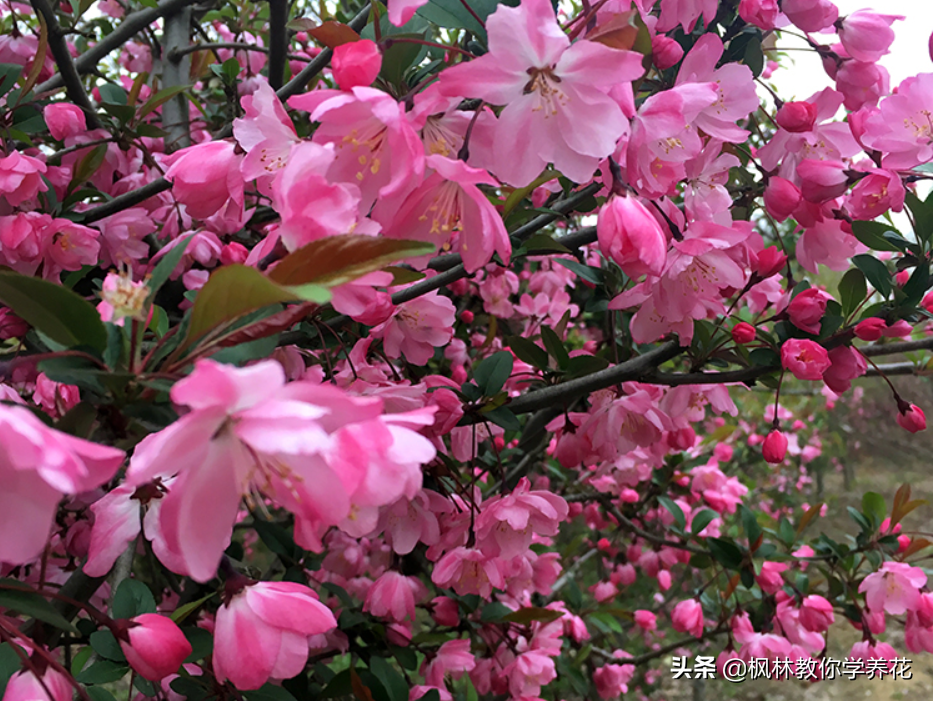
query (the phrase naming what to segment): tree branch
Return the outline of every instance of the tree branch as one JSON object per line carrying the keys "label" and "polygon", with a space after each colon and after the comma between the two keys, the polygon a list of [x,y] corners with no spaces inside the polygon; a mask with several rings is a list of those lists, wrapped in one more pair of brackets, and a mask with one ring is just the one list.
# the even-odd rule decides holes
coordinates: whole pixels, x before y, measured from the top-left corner
{"label": "tree branch", "polygon": [[269,20],[269,84],[276,92],[282,88],[287,61],[288,33],[286,25],[288,20],[288,0],[269,0],[270,13]]}
{"label": "tree branch", "polygon": [[31,0],[31,4],[35,10],[44,20],[47,27],[48,44],[57,65],[60,77],[70,101],[82,109],[86,115],[88,129],[99,129],[101,125],[97,117],[95,108],[90,101],[85,90],[68,48],[64,32],[59,24],[54,10],[47,0]]}
{"label": "tree branch", "polygon": [[171,188],[171,183],[162,177],[148,184],[119,196],[105,203],[81,213],[80,223],[85,224],[93,223],[116,213],[132,207],[143,202],[147,199]]}
{"label": "tree branch", "polygon": [[[96,69],[100,60],[113,51],[122,47],[130,38],[156,20],[171,12],[190,4],[194,4],[195,0],[163,0],[154,8],[148,8],[128,15],[116,29],[82,54],[73,64],[76,70],[80,74],[91,72]],[[36,87],[36,93],[43,93],[62,87],[64,83],[62,75],[58,74]]]}

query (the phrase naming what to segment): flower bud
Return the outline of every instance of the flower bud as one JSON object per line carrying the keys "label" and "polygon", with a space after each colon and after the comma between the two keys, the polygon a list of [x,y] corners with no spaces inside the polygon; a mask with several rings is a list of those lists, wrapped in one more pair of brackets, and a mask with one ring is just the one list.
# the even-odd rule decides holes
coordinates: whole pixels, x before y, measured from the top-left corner
{"label": "flower bud", "polygon": [[382,62],[382,55],[378,47],[372,40],[363,39],[358,41],[347,43],[336,47],[333,52],[332,63],[333,74],[340,87],[345,91],[358,86],[367,87],[371,85],[381,70]]}
{"label": "flower bud", "polygon": [[779,126],[789,132],[798,133],[812,131],[817,117],[817,109],[815,104],[804,101],[793,101],[791,102],[785,102],[778,111],[776,115],[776,121]]}
{"label": "flower bud", "polygon": [[735,343],[740,344],[746,344],[752,342],[756,336],[756,331],[754,326],[746,322],[738,322],[733,328],[731,334]]}
{"label": "flower bud", "polygon": [[53,138],[60,141],[70,137],[85,133],[87,129],[86,124],[86,116],[80,108],[72,104],[60,102],[47,105],[43,111],[43,116]]}
{"label": "flower bud", "polygon": [[120,645],[131,667],[141,676],[150,681],[158,681],[171,674],[176,673],[183,662],[192,653],[192,646],[177,625],[168,617],[156,614],[141,614],[129,620],[126,630],[128,641],[120,640]]}
{"label": "flower bud", "polygon": [[787,312],[791,322],[798,328],[808,333],[816,335],[820,334],[821,320],[826,311],[828,295],[817,288],[809,288],[797,294],[787,307]]}
{"label": "flower bud", "polygon": [[645,274],[660,275],[667,260],[667,241],[659,223],[640,200],[633,196],[612,197],[599,211],[597,223],[597,234],[599,247],[603,254],[618,264],[625,274],[633,278],[637,278]]}
{"label": "flower bud", "polygon": [[782,462],[786,455],[788,444],[788,440],[784,433],[778,429],[771,431],[765,439],[762,447],[762,451],[765,461],[771,464],[778,464]]}
{"label": "flower bud", "polygon": [[926,421],[924,411],[914,404],[910,404],[908,409],[899,411],[896,421],[899,425],[906,430],[912,433],[916,433],[926,429]]}
{"label": "flower bud", "polygon": [[801,190],[793,182],[781,177],[775,176],[770,178],[764,192],[764,202],[766,211],[778,221],[783,221],[793,214],[802,200]]}
{"label": "flower bud", "polygon": [[652,37],[652,59],[656,67],[662,70],[672,67],[678,63],[684,56],[684,51],[680,44],[672,38],[660,34]]}
{"label": "flower bud", "polygon": [[755,271],[760,278],[766,279],[778,273],[787,264],[787,256],[777,248],[772,246],[764,249],[758,253]]}

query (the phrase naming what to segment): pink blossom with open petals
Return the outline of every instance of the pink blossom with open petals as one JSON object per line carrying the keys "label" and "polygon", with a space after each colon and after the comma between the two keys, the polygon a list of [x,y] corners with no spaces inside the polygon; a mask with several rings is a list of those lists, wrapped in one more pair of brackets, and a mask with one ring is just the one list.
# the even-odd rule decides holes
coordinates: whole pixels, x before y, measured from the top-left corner
{"label": "pink blossom with open petals", "polygon": [[626,128],[627,122],[621,108],[607,93],[616,84],[630,82],[643,74],[642,56],[634,52],[614,49],[584,39],[572,44],[557,22],[550,0],[523,0],[518,7],[501,6],[486,20],[490,52],[480,57],[445,70],[439,78],[443,94],[465,97],[479,97],[493,105],[506,105],[497,122],[494,147],[498,162],[493,169],[499,179],[517,187],[527,186],[550,163],[572,180],[583,183],[591,178],[600,160],[610,155]]}
{"label": "pink blossom with open petals", "polygon": [[860,585],[858,591],[865,594],[867,605],[872,612],[885,612],[891,615],[899,615],[916,608],[920,598],[920,589],[926,586],[928,578],[922,569],[901,562],[885,561],[879,571],[869,574]]}
{"label": "pink blossom with open petals", "polygon": [[819,344],[811,340],[803,339],[789,339],[781,346],[781,357],[783,367],[791,372],[797,379],[806,380],[821,380],[824,372],[830,367],[831,363],[826,350]]}
{"label": "pink blossom with open petals", "polygon": [[456,319],[456,310],[451,300],[435,291],[399,305],[391,318],[370,331],[373,337],[382,339],[387,353],[392,357],[402,357],[409,362],[418,365],[425,365],[434,354],[435,348],[445,346],[453,336],[453,325]]}
{"label": "pink blossom with open petals", "polygon": [[365,599],[363,610],[376,616],[396,622],[408,620],[413,622],[415,618],[415,607],[417,602],[425,596],[426,592],[424,585],[416,578],[408,577],[393,571],[389,571],[380,576],[369,589]]}
{"label": "pink blossom with open petals", "polygon": [[231,597],[217,610],[214,627],[213,670],[219,681],[229,680],[239,690],[257,690],[270,679],[288,679],[301,672],[307,662],[309,650],[308,637],[325,633],[336,628],[336,620],[333,614],[308,587],[293,582],[255,582],[246,586]]}
{"label": "pink blossom with open petals", "polygon": [[8,681],[2,701],[72,701],[74,689],[68,678],[49,665],[38,678],[33,670],[23,669],[15,673]]}
{"label": "pink blossom with open petals", "polygon": [[276,173],[288,163],[291,149],[299,141],[293,125],[278,97],[267,82],[261,82],[254,93],[240,98],[245,115],[233,121],[233,133],[239,145],[246,153],[239,166],[242,177],[247,182],[255,180],[259,189],[263,194],[270,195],[271,182]]}
{"label": "pink blossom with open petals", "polygon": [[76,494],[95,488],[113,477],[125,457],[123,451],[82,440],[48,427],[25,407],[0,405],[0,479],[5,487],[0,492],[0,526],[17,536],[0,540],[0,562],[24,565],[40,555],[49,536],[58,503],[65,494]]}
{"label": "pink blossom with open petals", "polygon": [[528,550],[534,535],[551,536],[556,534],[561,523],[567,518],[568,505],[562,497],[544,490],[532,490],[528,479],[523,477],[512,493],[505,496],[497,496],[484,502],[480,513],[476,519],[475,530],[478,547],[487,553],[508,559],[521,555]]}
{"label": "pink blossom with open petals", "polygon": [[502,563],[496,558],[491,558],[478,549],[462,547],[457,547],[444,555],[435,565],[431,575],[432,581],[439,587],[449,587],[461,595],[476,594],[487,599],[491,595],[493,588],[504,589],[506,582],[502,569]]}
{"label": "pink blossom with open petals", "polygon": [[680,25],[686,33],[692,32],[700,16],[703,17],[703,28],[713,20],[718,10],[718,0],[661,0],[661,13],[657,26],[658,32],[666,32]]}
{"label": "pink blossom with open petals", "polygon": [[11,206],[17,206],[36,197],[38,193],[47,191],[48,187],[41,177],[47,172],[47,166],[40,160],[15,150],[0,159],[0,193]]}
{"label": "pink blossom with open petals", "polygon": [[877,110],[873,111],[863,122],[861,140],[865,145],[882,153],[882,166],[889,169],[902,170],[933,160],[933,128],[928,115],[933,113],[933,73],[922,73],[906,79],[898,87],[896,93],[882,100]]}
{"label": "pink blossom with open petals", "polygon": [[494,253],[498,253],[504,263],[508,264],[511,253],[511,244],[500,215],[486,196],[477,186],[481,184],[495,186],[497,182],[484,171],[467,165],[461,161],[438,155],[428,155],[425,164],[434,171],[399,205],[385,199],[377,205],[373,217],[384,224],[384,235],[393,238],[421,240],[433,244],[440,250],[451,248],[460,252],[467,272],[475,272],[491,260]]}
{"label": "pink blossom with open petals", "polygon": [[210,141],[180,150],[171,155],[171,164],[164,177],[173,183],[173,194],[186,208],[188,214],[197,219],[203,219],[217,213],[229,202],[242,209],[244,202],[244,183],[239,167],[242,157],[235,152],[235,145],[228,141]]}
{"label": "pink blossom with open petals", "polygon": [[861,220],[874,220],[889,211],[899,212],[903,210],[906,192],[901,176],[896,172],[884,169],[873,169],[858,182],[849,194],[845,206],[853,218]]}

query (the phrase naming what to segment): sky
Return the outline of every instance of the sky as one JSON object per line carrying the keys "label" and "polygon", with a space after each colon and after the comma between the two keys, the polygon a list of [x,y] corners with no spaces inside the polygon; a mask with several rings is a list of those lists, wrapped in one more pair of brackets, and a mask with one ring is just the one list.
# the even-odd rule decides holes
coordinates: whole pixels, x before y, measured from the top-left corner
{"label": "sky", "polygon": [[[922,72],[933,72],[933,63],[929,54],[928,43],[933,27],[933,0],[834,0],[842,16],[860,9],[871,9],[882,13],[906,16],[906,20],[894,22],[895,38],[890,53],[879,62],[890,72],[892,88],[907,76]],[[778,71],[771,80],[779,87],[778,93],[784,98],[794,97],[804,99],[824,88],[832,85],[816,54],[811,51],[794,51],[787,54],[795,63],[788,62],[787,70]],[[802,48],[807,46],[803,40],[785,35],[778,42],[778,47]],[[833,34],[814,36],[822,43],[832,43],[835,39]]]}

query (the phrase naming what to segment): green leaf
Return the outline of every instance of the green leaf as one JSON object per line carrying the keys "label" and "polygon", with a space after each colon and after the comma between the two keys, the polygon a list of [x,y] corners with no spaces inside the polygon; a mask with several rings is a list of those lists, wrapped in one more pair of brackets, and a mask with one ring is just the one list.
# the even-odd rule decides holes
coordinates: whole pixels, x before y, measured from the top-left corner
{"label": "green leaf", "polygon": [[2,643],[0,646],[0,698],[2,698],[9,680],[21,667],[21,662],[20,658],[9,643]]}
{"label": "green leaf", "polygon": [[851,224],[853,233],[858,240],[865,245],[874,250],[881,251],[891,251],[895,252],[903,250],[900,246],[885,238],[884,233],[891,231],[897,233],[892,226],[882,222],[866,221],[855,221]]}
{"label": "green leaf", "polygon": [[407,258],[430,254],[436,249],[433,245],[422,242],[347,234],[329,237],[315,241],[285,256],[269,274],[269,279],[279,284],[291,287],[311,283],[328,287],[334,287],[380,269],[391,263]]}
{"label": "green leaf", "polygon": [[201,289],[196,297],[185,342],[182,347],[186,347],[209,332],[224,326],[248,313],[269,305],[299,300],[298,295],[274,282],[254,268],[238,264],[234,264],[218,268]]}
{"label": "green leaf", "polygon": [[150,305],[161,288],[168,280],[178,265],[188,245],[194,237],[189,236],[177,244],[163,256],[160,259],[153,269],[148,281],[149,293],[146,304]]}
{"label": "green leaf", "polygon": [[714,559],[724,567],[728,569],[738,570],[744,559],[742,551],[731,539],[721,538],[708,538],[707,544]]}
{"label": "green leaf", "polygon": [[140,120],[174,97],[188,89],[190,85],[177,85],[162,89],[154,95],[149,98],[140,108],[136,116]]}
{"label": "green leaf", "polygon": [[755,514],[749,509],[743,505],[739,505],[739,510],[745,533],[750,547],[754,546],[758,539],[762,534],[762,530],[757,521]]}
{"label": "green leaf", "polygon": [[62,345],[69,347],[85,345],[103,352],[107,344],[107,331],[96,309],[74,292],[60,285],[12,272],[0,272],[0,301],[28,323]]}
{"label": "green leaf", "polygon": [[372,657],[369,661],[369,669],[384,687],[387,693],[389,701],[408,701],[409,693],[409,687],[402,675],[384,659],[379,657]]}
{"label": "green leaf", "polygon": [[296,701],[294,696],[282,687],[271,683],[267,683],[257,690],[247,691],[243,692],[243,697],[248,701]]}
{"label": "green leaf", "polygon": [[921,201],[913,192],[907,191],[905,199],[905,203],[913,215],[915,226],[915,234],[920,241],[929,242],[933,236],[933,197],[928,197],[926,201]]}
{"label": "green leaf", "polygon": [[101,97],[101,102],[106,103],[120,105],[127,105],[127,93],[123,88],[113,83],[104,83],[97,88]]}
{"label": "green leaf", "polygon": [[569,354],[563,342],[560,338],[551,328],[542,325],[540,331],[542,339],[550,357],[554,358],[557,364],[560,369],[567,369],[570,359]]}
{"label": "green leaf", "polygon": [[681,507],[668,497],[664,496],[658,496],[658,502],[674,517],[676,525],[682,530],[684,530],[686,526],[686,519]]}
{"label": "green leaf", "polygon": [[193,663],[206,658],[211,655],[213,648],[213,637],[210,632],[202,628],[196,627],[185,627],[182,631],[192,647],[192,651],[183,663]]}
{"label": "green leaf", "polygon": [[863,495],[862,502],[862,509],[865,515],[871,517],[874,527],[878,528],[887,514],[887,510],[884,497],[876,492],[868,492]]}
{"label": "green leaf", "polygon": [[91,646],[99,657],[112,661],[126,664],[126,658],[119,643],[114,636],[109,630],[97,630],[89,636],[89,641]]}
{"label": "green leaf", "polygon": [[868,518],[852,506],[847,507],[847,511],[852,519],[858,524],[864,533],[870,533],[874,530],[871,523]]}
{"label": "green leaf", "polygon": [[505,339],[508,346],[519,359],[528,364],[539,369],[547,369],[548,365],[548,353],[530,339],[518,336],[510,336]]}
{"label": "green leaf", "polygon": [[[430,2],[419,9],[417,14],[440,27],[451,29],[466,29],[486,42],[486,34],[485,29],[464,6],[462,0],[430,0]],[[484,21],[499,5],[498,0],[466,0],[478,17]]]}
{"label": "green leaf", "polygon": [[513,412],[504,406],[500,406],[487,411],[481,411],[481,415],[485,418],[508,431],[520,431],[522,427],[520,422]]}
{"label": "green leaf", "polygon": [[844,316],[848,318],[864,300],[867,294],[867,286],[864,274],[859,269],[850,269],[843,277],[839,284],[838,288]]}
{"label": "green leaf", "polygon": [[[419,64],[424,58],[428,51],[428,47],[420,43],[403,41],[395,42],[390,41],[382,56],[382,64],[379,76],[388,83],[395,86],[406,86],[405,75],[411,67]],[[407,38],[419,40],[425,40],[425,33],[416,34],[393,34],[391,39],[403,39]]]}
{"label": "green leaf", "polygon": [[291,560],[295,559],[298,553],[298,549],[292,537],[286,529],[275,523],[254,518],[253,526],[263,543],[274,553]]}
{"label": "green leaf", "polygon": [[114,618],[127,619],[145,613],[155,613],[157,609],[155,600],[148,586],[136,579],[126,579],[120,584],[114,597],[112,605]]}
{"label": "green leaf", "polygon": [[114,695],[104,687],[100,686],[90,686],[85,688],[89,697],[94,701],[116,701]]}
{"label": "green leaf", "polygon": [[485,623],[500,620],[514,611],[501,602],[491,602],[483,607],[480,616],[480,620]]}
{"label": "green leaf", "polygon": [[583,264],[575,260],[571,260],[562,258],[556,258],[553,262],[562,265],[573,272],[582,279],[596,285],[602,285],[604,282],[604,272],[599,268]]}
{"label": "green leaf", "polygon": [[474,371],[474,379],[476,383],[487,397],[492,397],[499,393],[510,376],[512,372],[514,359],[511,353],[507,351],[499,351],[481,361]]}
{"label": "green leaf", "polygon": [[16,580],[4,578],[0,580],[0,586],[5,587],[0,590],[0,606],[13,612],[42,621],[60,629],[77,633],[77,629],[56,609],[43,597],[28,586]]}
{"label": "green leaf", "polygon": [[179,624],[185,620],[192,612],[201,606],[213,597],[215,593],[211,592],[205,596],[193,601],[187,603],[179,607],[172,612],[170,617],[175,623]]}
{"label": "green leaf", "polygon": [[0,63],[0,98],[11,90],[20,76],[23,72],[23,66],[18,64]]}
{"label": "green leaf", "polygon": [[121,664],[108,660],[100,659],[78,674],[74,679],[83,684],[103,684],[118,681],[128,674],[130,670],[126,664]]}
{"label": "green leaf", "polygon": [[891,292],[891,276],[886,266],[879,259],[867,254],[862,254],[855,256],[852,259],[855,264],[864,274],[870,284],[884,297],[888,297]]}
{"label": "green leaf", "polygon": [[608,368],[610,364],[607,360],[593,355],[579,355],[570,358],[565,369],[568,379],[582,377]]}
{"label": "green leaf", "polygon": [[697,535],[705,529],[709,524],[713,520],[719,516],[716,512],[710,509],[702,509],[694,515],[691,524],[691,532],[693,535]]}

